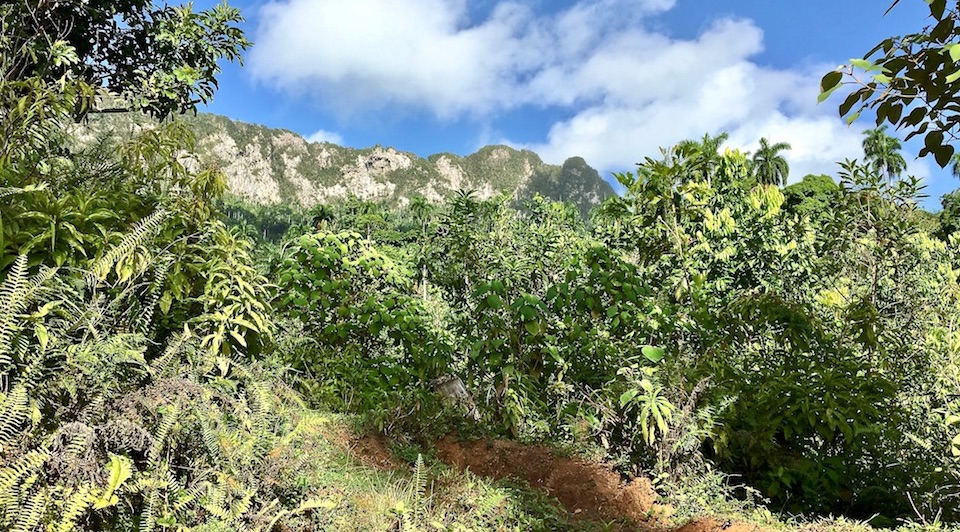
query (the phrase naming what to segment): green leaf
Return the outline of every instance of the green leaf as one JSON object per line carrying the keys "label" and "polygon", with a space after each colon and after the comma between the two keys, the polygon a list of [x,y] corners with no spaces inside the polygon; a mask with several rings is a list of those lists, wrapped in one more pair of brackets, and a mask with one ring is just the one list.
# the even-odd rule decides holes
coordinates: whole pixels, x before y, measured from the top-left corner
{"label": "green leaf", "polygon": [[41,350],[45,351],[47,347],[49,340],[49,336],[48,332],[46,328],[43,324],[38,323],[35,327],[35,335],[40,343]]}
{"label": "green leaf", "polygon": [[832,71],[823,76],[820,86],[821,93],[825,93],[836,89],[840,85],[843,75],[840,71]]}
{"label": "green leaf", "polygon": [[246,348],[247,344],[245,338],[238,331],[231,329],[229,332],[232,337],[243,347]]}
{"label": "green leaf", "polygon": [[542,328],[539,322],[527,322],[524,326],[528,333],[535,336],[541,333]]}
{"label": "green leaf", "polygon": [[630,389],[623,393],[620,397],[620,404],[621,408],[625,407],[629,403],[639,394],[639,390],[635,389]]}
{"label": "green leaf", "polygon": [[945,168],[950,162],[954,154],[955,150],[953,146],[949,145],[945,145],[933,150],[932,149],[936,162],[942,167],[940,168]]}
{"label": "green leaf", "polygon": [[928,0],[929,5],[932,16],[937,20],[942,20],[946,9],[946,0]]}
{"label": "green leaf", "polygon": [[546,299],[548,300],[552,300],[556,298],[559,294],[559,290],[557,286],[555,285],[551,285],[548,289],[546,293]]}
{"label": "green leaf", "polygon": [[953,43],[955,44],[950,44],[945,46],[944,50],[948,52],[952,61],[956,62],[960,62],[960,44]]}
{"label": "green leaf", "polygon": [[837,85],[832,88],[826,91],[821,92],[818,97],[818,103],[822,103],[828,99],[835,91],[839,89],[841,85]]}
{"label": "green leaf", "polygon": [[533,307],[526,305],[520,308],[520,312],[524,320],[529,321],[534,320],[537,316],[537,310]]}
{"label": "green leaf", "polygon": [[648,393],[652,393],[654,388],[653,384],[650,380],[645,378],[640,383],[641,389]]}
{"label": "green leaf", "polygon": [[652,362],[657,363],[663,359],[665,355],[665,350],[660,347],[648,346],[641,347],[641,351],[642,355]]}
{"label": "green leaf", "polygon": [[900,119],[901,119],[904,106],[898,103],[890,106],[887,116],[890,123],[895,124],[899,123]]}
{"label": "green leaf", "polygon": [[94,505],[94,509],[102,509],[119,503],[118,498],[114,493],[132,474],[131,462],[127,458],[116,455],[111,455],[111,461],[109,465],[109,483],[106,490],[98,499]]}
{"label": "green leaf", "polygon": [[877,70],[879,68],[875,64],[868,60],[862,59],[851,59],[850,62],[851,66],[858,68],[865,71]]}
{"label": "green leaf", "polygon": [[854,92],[847,96],[843,103],[840,105],[839,110],[840,116],[844,116],[848,114],[855,104],[860,100],[860,96],[858,92]]}
{"label": "green leaf", "polygon": [[943,140],[944,134],[940,131],[935,130],[930,132],[925,136],[924,141],[925,147],[932,152],[934,152],[943,145]]}
{"label": "green leaf", "polygon": [[925,115],[925,109],[918,107],[913,110],[904,120],[904,124],[909,126],[913,126],[919,124],[923,119]]}

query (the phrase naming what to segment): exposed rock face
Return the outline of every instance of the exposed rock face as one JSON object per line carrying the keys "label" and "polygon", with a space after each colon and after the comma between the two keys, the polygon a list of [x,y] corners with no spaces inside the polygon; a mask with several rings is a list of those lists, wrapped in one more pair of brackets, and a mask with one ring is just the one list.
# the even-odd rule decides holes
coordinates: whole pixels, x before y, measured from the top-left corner
{"label": "exposed rock face", "polygon": [[[473,190],[481,199],[505,192],[519,198],[532,197],[534,193],[576,203],[584,213],[614,193],[612,188],[580,158],[569,159],[562,167],[546,164],[533,152],[502,146],[488,146],[465,158],[444,152],[424,159],[413,154],[379,146],[365,149],[347,148],[328,143],[311,143],[293,132],[238,122],[221,116],[202,114],[185,119],[196,133],[198,154],[203,162],[219,164],[226,172],[231,193],[254,203],[295,203],[307,207],[353,195],[363,199],[405,204],[412,196],[421,195],[434,202],[439,202],[459,190]],[[111,130],[121,136],[146,125],[148,119],[133,116],[103,117],[90,125],[93,130]],[[79,132],[78,139],[87,136],[87,132]]]}
{"label": "exposed rock face", "polygon": [[[254,203],[277,203],[281,201],[280,191],[277,181],[271,177],[271,170],[260,149],[252,150],[241,150],[233,138],[225,132],[219,132],[203,139],[199,146],[203,150],[211,157],[224,164],[224,170],[228,177],[229,186],[232,193],[245,198]],[[246,176],[246,179],[235,179],[230,176]],[[297,156],[288,156],[289,160],[296,160]]]}

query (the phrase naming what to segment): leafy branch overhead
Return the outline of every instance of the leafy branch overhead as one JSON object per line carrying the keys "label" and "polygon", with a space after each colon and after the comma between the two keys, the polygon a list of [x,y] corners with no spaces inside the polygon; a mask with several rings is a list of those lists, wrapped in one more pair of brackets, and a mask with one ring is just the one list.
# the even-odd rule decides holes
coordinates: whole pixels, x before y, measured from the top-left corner
{"label": "leafy branch overhead", "polygon": [[197,105],[210,102],[217,88],[220,60],[241,61],[241,54],[250,44],[238,26],[242,19],[239,10],[224,3],[203,11],[194,11],[192,5],[172,6],[147,0],[81,0],[37,1],[17,0],[0,6],[3,28],[0,50],[0,68],[6,81],[14,83],[35,79],[76,81],[104,92],[104,104],[92,110],[112,111],[141,110],[158,117],[194,110]]}
{"label": "leafy branch overhead", "polygon": [[[942,168],[948,165],[956,149],[950,144],[960,138],[960,102],[957,97],[960,92],[960,3],[943,0],[927,0],[931,22],[917,33],[887,38],[859,59],[855,59],[822,76],[819,101],[824,102],[835,92],[851,91],[839,106],[839,113],[851,125],[867,109],[875,111],[877,127],[886,123],[907,132],[906,141],[920,135],[925,141],[919,156],[932,155]],[[896,0],[888,12],[899,4]]]}

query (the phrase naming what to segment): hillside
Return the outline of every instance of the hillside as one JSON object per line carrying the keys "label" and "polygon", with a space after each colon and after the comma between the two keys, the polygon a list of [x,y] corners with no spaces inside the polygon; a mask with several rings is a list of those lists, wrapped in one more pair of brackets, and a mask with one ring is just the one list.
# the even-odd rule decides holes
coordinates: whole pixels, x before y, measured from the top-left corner
{"label": "hillside", "polygon": [[[465,158],[449,153],[435,154],[425,159],[414,154],[380,146],[362,149],[355,149],[324,142],[312,143],[291,131],[250,124],[211,114],[184,117],[196,133],[198,153],[204,162],[220,164],[226,170],[231,193],[257,204],[287,203],[309,206],[354,195],[362,199],[402,204],[418,194],[436,203],[458,190],[474,190],[478,198],[485,199],[504,192],[526,199],[538,193],[546,197],[576,203],[584,215],[614,191],[581,157],[570,158],[562,166],[546,164],[533,152],[500,145],[485,147]],[[95,132],[110,131],[121,132],[144,126],[147,118],[127,116],[94,117],[87,126]]]}

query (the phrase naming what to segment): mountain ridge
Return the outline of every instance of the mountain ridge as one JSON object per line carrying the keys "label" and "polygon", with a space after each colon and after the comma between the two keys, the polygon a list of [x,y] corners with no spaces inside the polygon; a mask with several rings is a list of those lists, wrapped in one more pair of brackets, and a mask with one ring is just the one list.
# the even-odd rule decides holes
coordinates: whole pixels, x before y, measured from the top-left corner
{"label": "mountain ridge", "polygon": [[[584,216],[604,199],[615,194],[613,188],[580,157],[571,157],[562,165],[547,164],[534,152],[502,145],[485,146],[466,156],[443,152],[424,157],[380,145],[364,148],[350,148],[327,142],[311,142],[293,131],[244,122],[219,115],[202,113],[182,118],[196,134],[196,152],[202,163],[219,165],[226,172],[231,195],[258,204],[288,203],[307,207],[352,196],[367,200],[405,204],[417,194],[436,204],[459,190],[473,190],[481,200],[502,193],[512,194],[518,199],[532,198],[534,194],[575,203]],[[93,132],[109,131],[115,134],[150,126],[150,121],[145,116],[119,116],[94,117],[86,127]]]}

